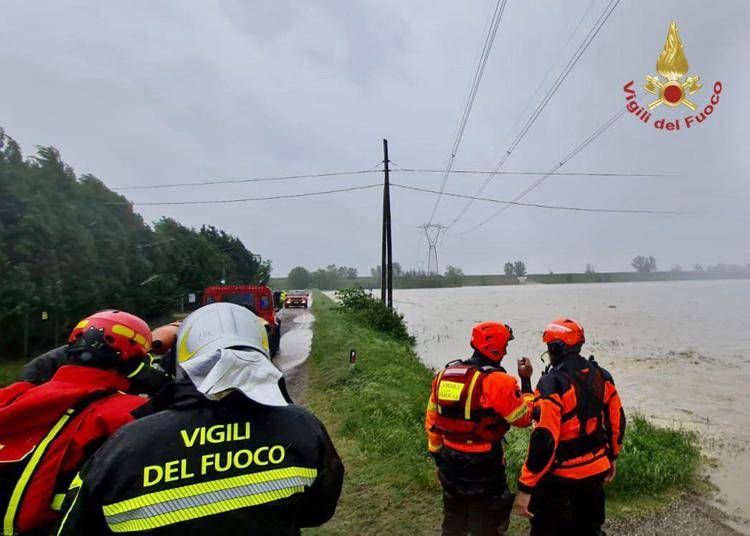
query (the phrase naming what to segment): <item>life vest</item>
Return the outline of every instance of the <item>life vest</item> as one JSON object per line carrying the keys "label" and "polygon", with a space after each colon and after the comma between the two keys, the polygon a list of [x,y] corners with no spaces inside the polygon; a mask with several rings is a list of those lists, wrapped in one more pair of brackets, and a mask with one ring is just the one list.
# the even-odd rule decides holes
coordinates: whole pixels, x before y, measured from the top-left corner
{"label": "life vest", "polygon": [[[568,381],[570,388],[574,389],[576,397],[576,406],[570,411],[562,415],[561,420],[563,424],[575,417],[579,424],[579,431],[578,436],[572,439],[560,441],[556,450],[556,464],[560,465],[565,462],[606,448],[608,443],[608,437],[603,423],[605,407],[604,399],[605,381],[602,371],[593,357],[589,357],[587,373],[582,370],[570,370],[564,366],[554,369],[553,373],[560,375]],[[593,419],[595,423],[593,427],[588,425]]]}
{"label": "life vest", "polygon": [[[59,510],[68,482],[62,481],[56,471],[48,469],[59,467],[61,460],[49,460],[45,455],[51,446],[75,420],[79,413],[95,401],[116,393],[116,389],[106,388],[81,389],[76,392],[62,393],[58,396],[47,392],[36,395],[37,390],[44,387],[25,382],[19,382],[0,390],[0,483],[0,534],[10,536],[26,530],[18,525],[18,515],[23,503],[24,509],[32,508],[27,514],[37,518]],[[45,466],[45,479],[49,474],[49,482],[45,481],[44,492],[31,497],[27,493],[30,484],[37,474],[41,466]],[[63,453],[67,449],[58,449]]]}
{"label": "life vest", "polygon": [[434,386],[433,396],[437,406],[437,416],[434,426],[435,431],[442,433],[449,441],[468,443],[498,443],[511,426],[492,409],[481,407],[481,401],[483,382],[491,372],[505,372],[501,367],[478,367],[459,361],[449,362],[444,370],[440,372]]}

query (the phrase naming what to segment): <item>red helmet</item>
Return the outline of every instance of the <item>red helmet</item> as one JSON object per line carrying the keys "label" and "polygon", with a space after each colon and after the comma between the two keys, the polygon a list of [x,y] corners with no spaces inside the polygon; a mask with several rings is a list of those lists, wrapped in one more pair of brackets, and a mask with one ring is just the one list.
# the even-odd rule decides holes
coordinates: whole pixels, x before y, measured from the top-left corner
{"label": "red helmet", "polygon": [[548,344],[558,340],[568,346],[572,347],[581,345],[585,342],[584,329],[579,323],[572,319],[566,318],[560,318],[552,321],[545,329],[543,336],[543,342]]}
{"label": "red helmet", "polygon": [[125,361],[147,355],[151,348],[152,336],[148,324],[140,318],[132,314],[117,310],[104,310],[96,313],[80,321],[71,332],[68,340],[71,345],[81,350],[89,350],[95,352],[106,352],[119,361]]}
{"label": "red helmet", "polygon": [[509,325],[489,321],[477,324],[472,330],[471,341],[471,347],[486,357],[496,361],[500,361],[506,353],[507,346],[508,342],[514,339],[513,332]]}

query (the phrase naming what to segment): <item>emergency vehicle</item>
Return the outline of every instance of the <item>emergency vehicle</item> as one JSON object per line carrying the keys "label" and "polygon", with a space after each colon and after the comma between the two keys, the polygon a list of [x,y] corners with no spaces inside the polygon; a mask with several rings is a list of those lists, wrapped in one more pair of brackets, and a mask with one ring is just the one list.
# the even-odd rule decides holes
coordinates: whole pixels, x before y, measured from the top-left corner
{"label": "emergency vehicle", "polygon": [[279,349],[281,333],[280,326],[280,320],[277,316],[274,306],[272,290],[266,285],[239,285],[235,286],[226,285],[222,286],[211,286],[205,289],[202,296],[202,305],[218,302],[227,302],[236,304],[246,307],[264,321],[268,333],[271,356],[275,356]]}
{"label": "emergency vehicle", "polygon": [[285,307],[304,307],[306,310],[308,307],[309,297],[309,293],[304,290],[292,290],[287,295],[285,303]]}

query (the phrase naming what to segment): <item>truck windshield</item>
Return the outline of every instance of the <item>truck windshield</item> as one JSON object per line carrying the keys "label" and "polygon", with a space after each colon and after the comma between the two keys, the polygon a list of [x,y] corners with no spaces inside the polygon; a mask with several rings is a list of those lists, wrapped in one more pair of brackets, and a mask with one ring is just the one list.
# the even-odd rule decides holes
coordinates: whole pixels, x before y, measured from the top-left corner
{"label": "truck windshield", "polygon": [[222,296],[222,301],[236,304],[246,306],[255,306],[255,299],[252,293],[248,293],[237,292],[235,293],[224,293]]}

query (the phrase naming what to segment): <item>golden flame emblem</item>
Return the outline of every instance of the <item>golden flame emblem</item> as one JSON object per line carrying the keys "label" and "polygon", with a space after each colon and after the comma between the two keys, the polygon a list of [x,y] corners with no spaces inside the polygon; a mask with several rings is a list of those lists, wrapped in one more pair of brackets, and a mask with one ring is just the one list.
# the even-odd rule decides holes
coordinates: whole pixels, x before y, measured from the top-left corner
{"label": "golden flame emblem", "polygon": [[692,110],[696,110],[696,105],[686,97],[699,90],[702,86],[699,76],[691,76],[685,77],[689,69],[688,61],[685,55],[683,43],[680,37],[678,27],[673,20],[669,27],[664,48],[657,60],[656,69],[660,76],[646,76],[646,83],[643,87],[649,92],[659,97],[648,105],[651,110],[662,103],[673,108],[683,104]]}

